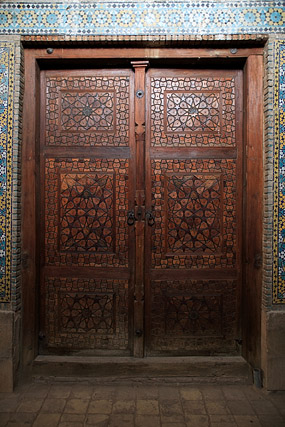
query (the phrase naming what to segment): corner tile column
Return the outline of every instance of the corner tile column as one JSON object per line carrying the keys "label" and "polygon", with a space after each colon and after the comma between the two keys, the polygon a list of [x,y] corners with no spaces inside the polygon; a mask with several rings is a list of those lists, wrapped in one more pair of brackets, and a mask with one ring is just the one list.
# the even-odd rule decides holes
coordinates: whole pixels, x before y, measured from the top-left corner
{"label": "corner tile column", "polygon": [[22,83],[21,76],[21,48],[19,36],[0,36],[0,391],[12,391],[20,358],[20,323],[21,315],[20,292],[20,162],[19,154],[20,152],[21,130],[20,120],[21,112]]}

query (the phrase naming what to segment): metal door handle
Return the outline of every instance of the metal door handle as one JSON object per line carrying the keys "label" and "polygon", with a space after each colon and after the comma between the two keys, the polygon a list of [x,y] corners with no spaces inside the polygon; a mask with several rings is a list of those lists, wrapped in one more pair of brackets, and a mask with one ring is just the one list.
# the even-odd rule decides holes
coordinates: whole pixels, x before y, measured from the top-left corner
{"label": "metal door handle", "polygon": [[146,218],[148,225],[152,227],[154,225],[155,221],[155,219],[151,211],[147,211],[146,214]]}
{"label": "metal door handle", "polygon": [[128,210],[127,217],[127,224],[130,226],[134,224],[135,220],[135,215],[133,210],[129,211]]}

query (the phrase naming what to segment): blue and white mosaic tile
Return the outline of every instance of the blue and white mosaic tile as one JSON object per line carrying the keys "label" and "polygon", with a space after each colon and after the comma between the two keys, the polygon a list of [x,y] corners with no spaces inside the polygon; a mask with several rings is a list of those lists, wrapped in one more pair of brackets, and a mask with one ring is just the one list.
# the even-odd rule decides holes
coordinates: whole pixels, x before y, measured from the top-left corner
{"label": "blue and white mosaic tile", "polygon": [[174,35],[193,34],[231,34],[254,33],[272,33],[285,31],[285,6],[284,1],[255,1],[243,2],[239,1],[221,2],[202,1],[150,2],[111,2],[107,1],[82,3],[65,1],[58,3],[19,2],[11,3],[0,3],[0,34],[22,34],[31,35],[35,34],[86,35],[149,35],[170,34]]}
{"label": "blue and white mosaic tile", "polygon": [[274,260],[273,283],[273,303],[285,303],[285,40],[276,42],[275,49],[275,101],[274,105],[275,115],[275,142],[274,171],[275,175],[274,184],[275,185],[274,192],[275,196],[274,205]]}
{"label": "blue and white mosaic tile", "polygon": [[10,290],[11,244],[11,235],[12,231],[11,216],[12,170],[12,150],[13,128],[13,107],[14,85],[14,67],[15,53],[13,44],[0,42],[0,302],[10,302]]}

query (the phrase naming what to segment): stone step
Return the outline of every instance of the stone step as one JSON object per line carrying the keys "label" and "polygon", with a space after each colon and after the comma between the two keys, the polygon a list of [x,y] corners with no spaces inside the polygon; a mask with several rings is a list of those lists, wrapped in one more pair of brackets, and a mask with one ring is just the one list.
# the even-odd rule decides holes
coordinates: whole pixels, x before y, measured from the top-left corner
{"label": "stone step", "polygon": [[76,377],[87,378],[90,380],[102,379],[111,381],[136,380],[147,379],[151,381],[155,379],[170,382],[178,381],[181,382],[204,382],[234,384],[252,384],[252,374],[251,369],[247,362],[240,356],[228,357],[206,357],[202,356],[180,357],[150,357],[142,358],[120,357],[94,357],[62,356],[40,355],[34,360],[31,373],[34,378],[69,378]]}

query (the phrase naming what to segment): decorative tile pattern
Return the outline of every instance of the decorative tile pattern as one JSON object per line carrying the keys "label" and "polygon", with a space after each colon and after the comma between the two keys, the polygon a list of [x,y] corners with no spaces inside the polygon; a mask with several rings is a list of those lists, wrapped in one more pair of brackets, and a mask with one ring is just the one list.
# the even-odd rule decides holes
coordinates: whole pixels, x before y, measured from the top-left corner
{"label": "decorative tile pattern", "polygon": [[0,42],[0,302],[9,302],[11,293],[10,284],[11,262],[11,203],[12,181],[12,149],[13,127],[13,100],[14,78],[14,62],[15,52],[13,44]]}
{"label": "decorative tile pattern", "polygon": [[274,167],[274,198],[274,253],[273,276],[273,303],[281,303],[285,304],[285,40],[276,42],[275,47],[275,91],[274,100],[275,122],[275,144]]}
{"label": "decorative tile pattern", "polygon": [[106,35],[135,35],[148,34],[152,35],[163,34],[215,34],[270,33],[279,32],[285,28],[285,7],[283,1],[213,2],[204,1],[148,2],[121,1],[111,2],[107,1],[82,3],[78,2],[73,3],[66,1],[58,3],[17,2],[13,3],[7,3],[3,2],[0,6],[0,33],[11,34],[43,34]]}

